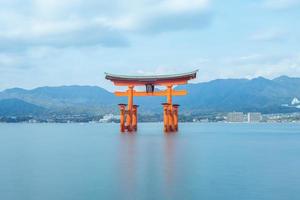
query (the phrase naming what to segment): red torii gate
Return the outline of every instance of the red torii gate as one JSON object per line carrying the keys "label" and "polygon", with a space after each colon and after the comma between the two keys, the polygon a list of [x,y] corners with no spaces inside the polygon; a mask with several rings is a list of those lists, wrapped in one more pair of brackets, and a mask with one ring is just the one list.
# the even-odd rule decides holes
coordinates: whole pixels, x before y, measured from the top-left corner
{"label": "red torii gate", "polygon": [[[191,72],[179,74],[167,75],[139,76],[118,75],[107,73],[105,73],[105,78],[113,82],[117,86],[127,86],[128,90],[124,92],[115,92],[116,96],[128,96],[128,104],[119,104],[120,114],[120,132],[130,131],[129,132],[137,130],[137,110],[138,106],[133,104],[133,96],[167,96],[167,102],[162,104],[163,105],[164,121],[164,131],[167,132],[178,131],[178,104],[172,104],[172,96],[182,96],[187,94],[187,90],[174,90],[173,87],[175,85],[180,85],[187,84],[189,80],[196,78],[197,70]],[[155,85],[165,86],[167,90],[161,91],[154,91]],[[146,86],[146,91],[138,91],[134,90],[134,86]]]}

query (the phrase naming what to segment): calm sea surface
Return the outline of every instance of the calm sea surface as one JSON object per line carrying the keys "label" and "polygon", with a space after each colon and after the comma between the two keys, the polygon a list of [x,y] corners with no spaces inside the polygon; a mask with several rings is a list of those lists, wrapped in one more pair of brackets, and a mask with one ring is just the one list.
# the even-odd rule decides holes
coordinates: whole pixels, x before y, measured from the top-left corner
{"label": "calm sea surface", "polygon": [[180,133],[167,135],[162,133],[162,123],[139,124],[139,131],[135,134],[120,134],[118,130],[118,124],[0,124],[0,200],[64,200],[149,199],[176,199],[180,200],[189,199],[217,200],[222,199],[235,200],[300,200],[300,124],[206,124],[186,123],[180,124]]}

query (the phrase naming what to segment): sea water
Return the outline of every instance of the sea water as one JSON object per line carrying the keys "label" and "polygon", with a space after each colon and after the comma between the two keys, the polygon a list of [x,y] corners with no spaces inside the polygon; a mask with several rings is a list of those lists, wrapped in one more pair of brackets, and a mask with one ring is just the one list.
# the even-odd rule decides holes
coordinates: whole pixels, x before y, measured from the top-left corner
{"label": "sea water", "polygon": [[193,199],[215,200],[219,199],[238,200],[300,200],[300,124],[237,124],[215,123],[181,123],[179,132],[172,134],[165,134],[162,130],[162,123],[140,123],[138,132],[121,134],[118,124],[0,124],[0,200],[63,200],[150,199],[170,199],[174,200]]}

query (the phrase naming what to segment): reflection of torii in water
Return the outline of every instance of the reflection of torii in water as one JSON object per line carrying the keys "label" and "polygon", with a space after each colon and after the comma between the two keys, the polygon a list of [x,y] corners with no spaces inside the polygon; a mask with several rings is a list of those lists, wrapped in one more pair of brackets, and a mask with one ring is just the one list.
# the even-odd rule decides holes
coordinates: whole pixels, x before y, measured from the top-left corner
{"label": "reflection of torii in water", "polygon": [[[197,70],[194,71],[187,73],[168,75],[139,76],[116,75],[107,73],[105,73],[105,78],[113,82],[117,86],[127,86],[128,90],[125,92],[115,92],[116,96],[128,96],[128,104],[119,104],[120,112],[120,131],[125,133],[125,130],[130,131],[137,131],[137,107],[139,106],[133,104],[133,96],[167,96],[167,102],[163,103],[164,115],[164,132],[178,131],[178,104],[172,104],[172,96],[182,96],[187,94],[186,90],[176,90],[172,89],[174,85],[180,85],[187,84],[188,80],[196,78]],[[161,91],[155,91],[154,88],[155,85],[165,86],[167,90]],[[135,91],[134,88],[136,86],[146,86],[146,91]]]}

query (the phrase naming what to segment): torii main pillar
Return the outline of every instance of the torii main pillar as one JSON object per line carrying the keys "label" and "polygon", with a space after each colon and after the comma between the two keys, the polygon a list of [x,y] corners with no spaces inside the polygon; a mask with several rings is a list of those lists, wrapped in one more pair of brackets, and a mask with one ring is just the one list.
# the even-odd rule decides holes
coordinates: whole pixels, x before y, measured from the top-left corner
{"label": "torii main pillar", "polygon": [[[187,84],[188,80],[196,78],[197,70],[192,72],[188,73],[169,75],[145,76],[133,76],[115,75],[106,73],[106,79],[110,80],[117,86],[126,86],[128,87],[127,91],[123,92],[115,92],[116,96],[128,96],[128,104],[119,104],[120,114],[120,131],[123,132],[127,131],[130,132],[137,130],[137,111],[138,105],[134,105],[133,100],[133,96],[166,96],[168,102],[161,104],[163,105],[164,127],[164,132],[173,132],[178,131],[178,110],[179,104],[172,104],[172,96],[182,96],[188,93],[184,90],[174,90],[173,87],[177,85]],[[134,86],[142,86],[146,86],[146,91],[138,91],[134,90]],[[167,88],[162,91],[154,91],[155,85],[163,86]]]}

